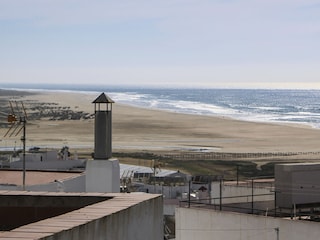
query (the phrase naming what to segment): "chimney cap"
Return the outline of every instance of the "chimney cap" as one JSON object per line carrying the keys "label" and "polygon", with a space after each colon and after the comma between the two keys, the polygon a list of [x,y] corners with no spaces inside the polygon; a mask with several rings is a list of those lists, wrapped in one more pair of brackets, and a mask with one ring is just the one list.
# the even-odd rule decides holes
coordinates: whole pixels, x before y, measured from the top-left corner
{"label": "chimney cap", "polygon": [[92,103],[114,103],[114,101],[104,93],[101,93],[100,96],[95,99]]}

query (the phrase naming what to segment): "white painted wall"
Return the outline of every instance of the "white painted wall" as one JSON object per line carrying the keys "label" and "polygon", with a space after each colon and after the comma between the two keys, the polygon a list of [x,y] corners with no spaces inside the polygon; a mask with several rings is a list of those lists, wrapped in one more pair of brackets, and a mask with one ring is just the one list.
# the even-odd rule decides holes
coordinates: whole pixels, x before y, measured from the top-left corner
{"label": "white painted wall", "polygon": [[[246,202],[251,202],[252,200],[252,187],[245,186],[227,185],[223,185],[222,183],[222,204]],[[254,196],[254,202],[261,201],[267,201],[274,200],[274,195],[270,188],[253,187],[253,194],[256,195],[263,194],[267,194],[269,195],[258,196]],[[220,204],[220,183],[218,182],[212,182],[211,189],[211,194],[212,204]],[[229,197],[237,197],[235,198],[227,198]],[[238,197],[240,196],[247,196],[245,197]]]}
{"label": "white painted wall", "polygon": [[279,164],[275,165],[275,183],[277,194],[277,206],[283,208],[293,208],[293,204],[301,204],[320,203],[320,188],[319,184],[320,178],[320,163],[296,163],[294,164]]}
{"label": "white painted wall", "polygon": [[[26,153],[25,158],[26,162],[35,161],[56,161],[58,157],[58,151],[56,150],[47,150],[49,151],[40,152],[30,153]],[[21,160],[23,157],[23,153],[19,154]]]}
{"label": "white painted wall", "polygon": [[[223,239],[228,240],[278,240],[276,239],[286,240],[319,239],[320,233],[320,223],[298,220],[289,220],[285,219],[261,216],[229,212],[217,211],[207,209],[191,208],[176,208],[176,240],[192,240],[196,239],[207,240],[219,240]],[[279,235],[278,237],[276,229],[279,229]]]}
{"label": "white painted wall", "polygon": [[[70,178],[64,181],[60,182],[56,182],[44,184],[34,185],[30,186],[26,186],[26,190],[29,191],[39,191],[58,192],[85,192],[85,176],[83,173],[83,175],[72,178]],[[18,186],[20,187],[14,190],[21,190],[21,186]]]}
{"label": "white painted wall", "polygon": [[[66,170],[76,168],[84,168],[86,164],[86,160],[69,160],[65,161],[61,160],[54,160],[56,161],[50,160],[52,161],[26,161],[26,169],[29,170]],[[23,161],[15,161],[17,162],[13,162],[10,164],[10,168],[17,169],[17,168],[22,169],[23,165]]]}
{"label": "white painted wall", "polygon": [[107,160],[91,160],[87,161],[86,170],[86,192],[94,192],[111,193],[111,192],[115,193],[120,192],[120,167],[118,159],[111,159]]}

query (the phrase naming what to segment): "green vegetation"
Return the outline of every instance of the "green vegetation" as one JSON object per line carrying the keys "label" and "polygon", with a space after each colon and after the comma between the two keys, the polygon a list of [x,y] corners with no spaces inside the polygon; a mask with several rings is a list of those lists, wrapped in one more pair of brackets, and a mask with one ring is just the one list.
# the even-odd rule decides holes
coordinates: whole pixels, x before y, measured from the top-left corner
{"label": "green vegetation", "polygon": [[147,166],[152,166],[151,160],[155,160],[161,168],[165,168],[177,170],[187,173],[191,175],[202,175],[223,176],[227,180],[236,180],[238,175],[239,180],[244,179],[255,177],[274,177],[274,166],[275,162],[270,162],[260,166],[260,167],[255,163],[251,161],[237,160],[176,160],[168,158],[163,157],[163,156],[148,152],[137,152],[131,153],[125,152],[117,153],[113,153],[113,156],[119,159],[122,163],[135,164]]}

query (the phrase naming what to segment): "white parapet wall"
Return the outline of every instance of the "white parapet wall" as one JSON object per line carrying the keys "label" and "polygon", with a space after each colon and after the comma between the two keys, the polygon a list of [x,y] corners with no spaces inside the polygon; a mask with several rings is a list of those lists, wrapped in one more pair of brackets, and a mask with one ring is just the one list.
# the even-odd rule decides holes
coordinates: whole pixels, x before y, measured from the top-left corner
{"label": "white parapet wall", "polygon": [[86,169],[85,173],[86,177],[86,192],[90,192],[115,193],[120,192],[120,168],[118,159],[112,159],[108,160],[91,160],[87,161]]}
{"label": "white parapet wall", "polygon": [[[267,201],[274,200],[274,194],[270,188],[260,187],[239,186],[235,185],[226,185],[222,184],[221,186],[219,182],[212,182],[211,189],[211,198],[212,204],[220,204],[220,192],[221,192],[222,198],[222,203],[224,204],[237,203],[243,203],[250,202],[253,200],[255,201],[255,202],[260,201]],[[252,193],[254,195],[254,199],[253,198],[252,200]],[[220,190],[220,186],[221,187],[221,191]]]}
{"label": "white parapet wall", "polygon": [[273,240],[277,239],[286,240],[319,239],[320,231],[319,223],[299,220],[293,220],[270,217],[253,215],[212,210],[195,208],[176,208],[176,240],[192,240],[196,239],[207,240],[236,239],[265,240]]}
{"label": "white parapet wall", "polygon": [[[32,162],[39,161],[37,162],[48,161],[56,161],[58,158],[58,151],[56,150],[47,150],[49,151],[44,151],[32,153],[26,153],[25,158],[26,161],[29,162],[34,161]],[[23,157],[23,153],[19,154],[20,159],[24,158]]]}

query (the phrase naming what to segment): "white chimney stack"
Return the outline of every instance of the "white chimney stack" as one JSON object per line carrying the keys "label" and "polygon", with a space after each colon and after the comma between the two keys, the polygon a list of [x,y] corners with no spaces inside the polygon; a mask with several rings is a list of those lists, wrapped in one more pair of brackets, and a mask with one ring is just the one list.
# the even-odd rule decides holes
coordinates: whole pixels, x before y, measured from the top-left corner
{"label": "white chimney stack", "polygon": [[120,167],[118,159],[112,159],[112,105],[114,101],[103,93],[93,101],[95,112],[95,132],[94,153],[94,160],[87,160],[86,171],[86,192],[120,192]]}

